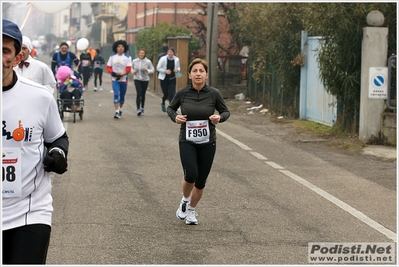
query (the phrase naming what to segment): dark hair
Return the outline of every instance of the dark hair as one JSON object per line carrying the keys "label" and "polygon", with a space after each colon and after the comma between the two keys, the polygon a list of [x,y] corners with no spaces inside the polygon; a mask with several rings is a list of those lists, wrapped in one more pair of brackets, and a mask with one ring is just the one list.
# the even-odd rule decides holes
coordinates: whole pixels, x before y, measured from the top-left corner
{"label": "dark hair", "polygon": [[3,35],[3,40],[5,37],[10,39],[14,42],[15,56],[16,56],[20,53],[22,48],[18,41],[18,40],[6,35]]}
{"label": "dark hair", "polygon": [[168,48],[168,44],[167,43],[163,43],[162,47],[162,51],[165,52],[167,52]]}
{"label": "dark hair", "polygon": [[175,51],[173,47],[169,47],[171,48],[168,48],[168,52],[169,50],[173,51],[174,55],[175,53]]}
{"label": "dark hair", "polygon": [[145,49],[140,49],[137,51],[141,52],[139,51],[144,51],[146,57],[146,53],[147,53]]}
{"label": "dark hair", "polygon": [[63,42],[60,44],[60,48],[64,45],[66,45],[69,49],[69,46],[67,42]]}
{"label": "dark hair", "polygon": [[128,46],[125,40],[119,40],[115,42],[112,47],[112,51],[115,53],[117,53],[117,48],[119,44],[120,46],[120,44],[124,46],[124,52],[125,54],[128,50]]}
{"label": "dark hair", "polygon": [[99,48],[97,48],[94,50],[98,53],[96,54],[100,54],[100,52],[101,52]]}
{"label": "dark hair", "polygon": [[22,48],[22,46],[17,42],[19,41],[14,40],[14,47],[16,51],[16,54],[14,55],[17,55],[21,52]]}
{"label": "dark hair", "polygon": [[18,40],[17,40],[6,35],[3,35],[3,40],[5,36],[6,37],[7,37],[14,41],[15,56],[16,56],[21,52],[22,48],[23,47],[19,44]]}
{"label": "dark hair", "polygon": [[196,59],[192,60],[188,68],[188,73],[190,73],[194,65],[200,63],[198,64],[202,64],[204,67],[206,72],[208,72],[208,65],[206,61],[200,58],[194,58]]}

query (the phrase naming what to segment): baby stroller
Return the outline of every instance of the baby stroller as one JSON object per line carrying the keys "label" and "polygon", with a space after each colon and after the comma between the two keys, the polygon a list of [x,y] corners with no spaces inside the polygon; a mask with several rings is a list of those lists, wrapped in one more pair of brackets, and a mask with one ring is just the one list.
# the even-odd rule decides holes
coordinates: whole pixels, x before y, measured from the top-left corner
{"label": "baby stroller", "polygon": [[61,120],[63,120],[64,116],[64,112],[68,112],[73,114],[73,122],[76,123],[76,114],[78,114],[81,120],[83,119],[84,105],[84,99],[81,98],[83,93],[83,88],[82,84],[78,78],[74,76],[72,70],[67,66],[61,66],[57,71],[56,77],[58,81],[58,86],[57,84],[58,92],[58,99],[57,97],[58,108]]}

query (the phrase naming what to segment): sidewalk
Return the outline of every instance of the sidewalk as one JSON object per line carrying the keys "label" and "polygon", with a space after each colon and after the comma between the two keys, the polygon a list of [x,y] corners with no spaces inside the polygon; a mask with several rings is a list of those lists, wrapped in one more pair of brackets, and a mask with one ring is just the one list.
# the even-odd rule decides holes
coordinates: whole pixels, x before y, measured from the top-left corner
{"label": "sidewalk", "polygon": [[372,145],[367,145],[363,150],[363,154],[367,155],[371,155],[376,156],[381,158],[390,159],[397,159],[397,148],[395,147],[384,146]]}

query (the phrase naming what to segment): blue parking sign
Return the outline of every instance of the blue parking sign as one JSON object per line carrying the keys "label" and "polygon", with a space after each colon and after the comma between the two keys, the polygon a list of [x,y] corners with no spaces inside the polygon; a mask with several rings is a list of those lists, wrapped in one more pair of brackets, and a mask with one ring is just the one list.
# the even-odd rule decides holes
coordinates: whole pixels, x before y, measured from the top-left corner
{"label": "blue parking sign", "polygon": [[386,67],[370,67],[369,72],[369,98],[374,99],[386,99],[387,97],[387,91],[388,85],[387,87],[388,68]]}

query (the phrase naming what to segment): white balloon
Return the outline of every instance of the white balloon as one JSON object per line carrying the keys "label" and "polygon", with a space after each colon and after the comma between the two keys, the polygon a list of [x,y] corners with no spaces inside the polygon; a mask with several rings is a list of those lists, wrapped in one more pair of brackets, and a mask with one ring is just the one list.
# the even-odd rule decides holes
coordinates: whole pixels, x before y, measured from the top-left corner
{"label": "white balloon", "polygon": [[81,38],[77,41],[76,45],[78,50],[85,50],[87,49],[89,45],[89,41],[85,38]]}
{"label": "white balloon", "polygon": [[72,44],[70,40],[67,40],[66,43],[67,43],[69,47],[71,47],[71,43]]}
{"label": "white balloon", "polygon": [[58,2],[53,1],[55,2],[30,2],[34,8],[45,13],[55,13],[63,10],[69,7],[73,2]]}

